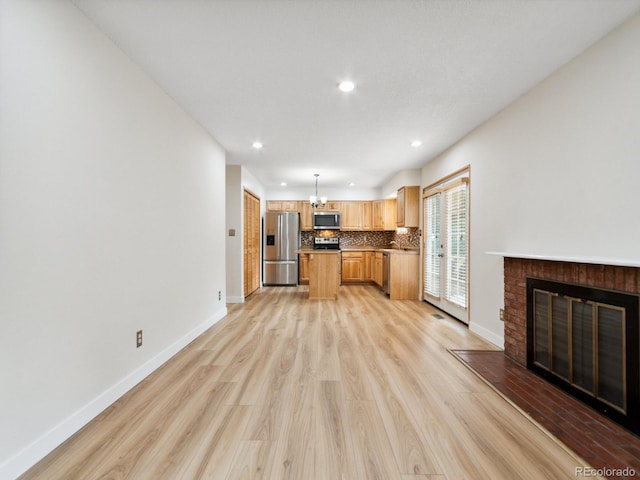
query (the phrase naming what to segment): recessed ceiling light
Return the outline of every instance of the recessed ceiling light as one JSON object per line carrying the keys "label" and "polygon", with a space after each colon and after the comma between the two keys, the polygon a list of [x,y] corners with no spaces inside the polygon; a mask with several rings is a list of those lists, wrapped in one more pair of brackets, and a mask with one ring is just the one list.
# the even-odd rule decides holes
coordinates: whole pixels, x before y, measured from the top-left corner
{"label": "recessed ceiling light", "polygon": [[287,186],[287,183],[283,181],[283,182],[280,183],[280,186]]}
{"label": "recessed ceiling light", "polygon": [[350,187],[352,187],[356,185],[354,182],[351,182],[347,185]]}
{"label": "recessed ceiling light", "polygon": [[254,141],[252,144],[252,147],[257,150],[264,148],[262,143],[258,141]]}
{"label": "recessed ceiling light", "polygon": [[419,140],[415,140],[411,142],[411,146],[415,148],[416,148],[422,145],[422,142]]}
{"label": "recessed ceiling light", "polygon": [[347,93],[353,91],[355,87],[355,83],[354,82],[349,80],[344,80],[346,81],[343,81],[338,84],[338,88],[343,92]]}

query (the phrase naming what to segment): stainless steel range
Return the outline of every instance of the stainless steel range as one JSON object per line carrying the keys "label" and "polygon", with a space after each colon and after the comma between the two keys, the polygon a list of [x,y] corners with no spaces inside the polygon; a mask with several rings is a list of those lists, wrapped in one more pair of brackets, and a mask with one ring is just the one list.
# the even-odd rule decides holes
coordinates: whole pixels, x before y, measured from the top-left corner
{"label": "stainless steel range", "polygon": [[323,249],[338,250],[340,249],[339,238],[335,237],[315,237],[314,242],[313,249]]}

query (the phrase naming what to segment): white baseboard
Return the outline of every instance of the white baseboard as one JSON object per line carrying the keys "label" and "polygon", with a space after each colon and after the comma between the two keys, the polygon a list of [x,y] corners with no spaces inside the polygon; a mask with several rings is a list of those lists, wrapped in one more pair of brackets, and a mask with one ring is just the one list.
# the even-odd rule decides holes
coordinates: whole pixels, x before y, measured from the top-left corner
{"label": "white baseboard", "polygon": [[234,304],[239,304],[244,303],[244,297],[227,296],[226,301],[227,303]]}
{"label": "white baseboard", "polygon": [[504,337],[493,332],[483,327],[478,325],[471,322],[469,325],[469,330],[502,349],[504,348]]}
{"label": "white baseboard", "polygon": [[88,423],[132,388],[148,376],[187,345],[226,315],[228,310],[224,307],[212,317],[199,325],[132,372],[79,410],[33,442],[17,454],[0,464],[0,480],[14,479],[21,475]]}

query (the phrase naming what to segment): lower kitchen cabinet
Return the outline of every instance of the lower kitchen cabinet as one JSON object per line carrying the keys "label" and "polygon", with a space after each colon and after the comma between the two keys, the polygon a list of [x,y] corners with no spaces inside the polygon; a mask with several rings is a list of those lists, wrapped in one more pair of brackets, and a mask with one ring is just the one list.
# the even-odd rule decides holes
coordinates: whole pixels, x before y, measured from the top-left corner
{"label": "lower kitchen cabinet", "polygon": [[304,285],[309,285],[309,254],[299,254],[299,284]]}
{"label": "lower kitchen cabinet", "polygon": [[336,299],[340,282],[339,272],[340,268],[340,256],[338,251],[323,250],[325,251],[314,251],[308,254],[309,264],[309,299]]}
{"label": "lower kitchen cabinet", "polygon": [[342,252],[342,260],[341,277],[342,283],[360,283],[365,280],[364,273],[365,273],[364,256],[364,252]]}
{"label": "lower kitchen cabinet", "polygon": [[420,274],[419,255],[415,254],[399,253],[391,253],[389,260],[389,296],[391,300],[416,300],[419,298]]}
{"label": "lower kitchen cabinet", "polygon": [[372,275],[374,283],[381,287],[383,283],[383,252],[375,252],[373,257],[372,266]]}
{"label": "lower kitchen cabinet", "polygon": [[363,264],[364,272],[363,276],[365,282],[373,281],[373,266],[374,252],[363,252]]}

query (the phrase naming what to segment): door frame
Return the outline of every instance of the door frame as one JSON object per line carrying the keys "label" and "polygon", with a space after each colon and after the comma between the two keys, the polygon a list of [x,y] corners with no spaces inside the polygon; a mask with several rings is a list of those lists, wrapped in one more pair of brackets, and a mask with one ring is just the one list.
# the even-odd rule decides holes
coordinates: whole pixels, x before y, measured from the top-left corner
{"label": "door frame", "polygon": [[[471,294],[470,287],[471,271],[470,267],[471,247],[471,167],[469,163],[451,173],[428,185],[422,189],[421,204],[422,219],[421,220],[421,226],[423,234],[421,244],[421,275],[422,279],[421,296],[422,300],[429,303],[446,312],[466,324],[469,324],[471,316]],[[446,310],[446,306],[443,291],[439,299],[433,297],[424,293],[425,271],[426,243],[426,220],[424,217],[424,203],[426,198],[441,191],[442,195],[447,190],[447,186],[465,177],[467,178],[467,258],[466,267],[467,271],[466,294],[466,315],[461,315],[462,308],[459,307],[450,311]],[[443,196],[442,202],[445,201]]]}

